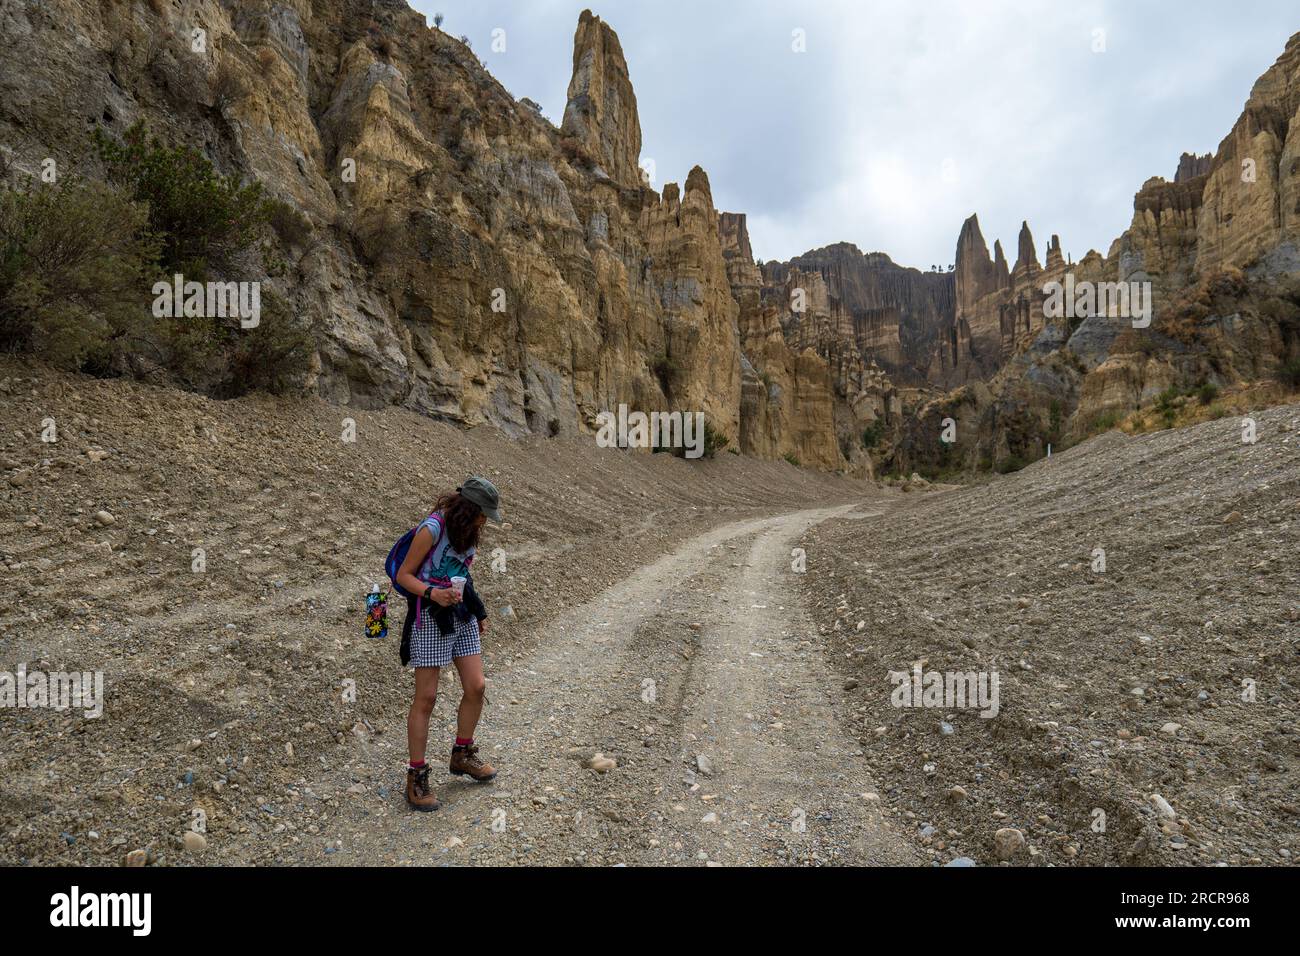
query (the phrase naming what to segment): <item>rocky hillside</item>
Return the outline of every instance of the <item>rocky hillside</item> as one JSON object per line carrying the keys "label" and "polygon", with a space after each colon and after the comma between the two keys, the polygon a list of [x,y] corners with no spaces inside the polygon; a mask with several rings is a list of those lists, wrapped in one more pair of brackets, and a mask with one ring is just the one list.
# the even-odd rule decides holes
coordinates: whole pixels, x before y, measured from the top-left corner
{"label": "rocky hillside", "polygon": [[[466,44],[432,28],[400,0],[200,0],[183,6],[162,0],[17,0],[0,17],[7,69],[0,79],[0,175],[15,184],[41,171],[49,160],[75,175],[102,176],[88,133],[117,138],[139,121],[168,143],[192,146],[223,172],[259,182],[304,219],[275,255],[221,275],[225,280],[259,281],[319,328],[303,384],[333,403],[369,410],[396,404],[452,423],[493,425],[513,436],[591,434],[598,414],[624,403],[642,410],[698,410],[740,452],[830,470],[943,470],[1027,460],[1129,414],[1166,389],[1270,380],[1300,357],[1296,324],[1300,213],[1298,36],[1254,88],[1240,120],[1212,157],[1184,157],[1173,182],[1154,178],[1137,195],[1133,225],[1107,252],[1066,263],[1054,235],[1042,264],[1026,223],[1012,263],[996,241],[991,254],[974,216],[960,229],[954,266],[922,272],[840,242],[782,263],[756,264],[742,215],[716,211],[707,174],[698,166],[658,191],[642,176],[636,96],[618,37],[600,18],[584,11],[575,32],[568,101],[559,127],[498,84]],[[1155,322],[1140,333],[1107,316],[1055,324],[1044,317],[1042,285],[1068,274],[1089,281],[1147,278],[1155,285]],[[937,424],[949,416],[959,423],[957,444],[939,444]]]}
{"label": "rocky hillside", "polygon": [[[1012,262],[996,240],[991,251],[974,214],[960,227],[953,266],[922,273],[843,243],[762,267],[759,299],[771,305],[791,347],[812,349],[830,367],[843,452],[850,456],[862,437],[875,463],[893,471],[951,471],[1015,466],[1114,425],[1158,401],[1164,408],[1194,391],[1206,396],[1247,391],[1250,399],[1216,408],[1214,413],[1292,395],[1300,385],[1300,38],[1298,33],[1251,92],[1241,117],[1214,155],[1182,155],[1172,181],[1153,177],[1136,193],[1132,226],[1103,254],[1091,250],[1078,264],[1065,258],[1059,236],[1051,235],[1043,261],[1028,222],[1021,226]],[[1105,313],[1050,316],[1047,286],[1067,283],[1150,282],[1150,326],[1134,327],[1133,316]],[[955,443],[940,442],[944,419],[957,423]],[[804,313],[792,304],[797,289],[808,303]],[[737,228],[724,217],[724,239]]]}
{"label": "rocky hillside", "polygon": [[[1021,229],[1016,262],[1009,269],[999,243],[991,259],[975,216],[964,224],[956,250],[956,312],[948,352],[938,369],[970,384],[915,410],[895,458],[900,469],[922,464],[936,470],[1031,460],[1110,426],[1157,402],[1163,411],[1195,390],[1210,405],[1216,396],[1251,388],[1257,402],[1263,392],[1276,401],[1300,388],[1300,34],[1295,35],[1279,59],[1255,84],[1240,119],[1213,156],[1182,156],[1172,182],[1156,176],[1143,185],[1135,197],[1133,222],[1104,255],[1092,250],[1077,264],[1064,260],[1057,235],[1051,237],[1045,263],[1039,262],[1027,222]],[[1096,307],[1089,313],[1055,316],[1045,307],[1050,283],[1150,283],[1150,314],[1144,317]],[[938,441],[943,418],[957,421],[957,441],[949,446]]]}
{"label": "rocky hillside", "polygon": [[[86,130],[95,126],[117,135],[140,119],[169,141],[196,146],[223,170],[255,178],[305,214],[313,231],[286,276],[225,276],[272,282],[296,309],[326,317],[310,386],[331,401],[367,409],[394,403],[461,424],[491,423],[510,433],[573,434],[589,429],[597,413],[623,402],[640,409],[701,409],[720,432],[735,440],[739,432],[741,365],[734,301],[728,287],[708,179],[700,168],[659,194],[641,181],[637,105],[617,36],[588,12],[577,26],[568,106],[559,129],[500,87],[465,44],[432,28],[402,2],[201,2],[183,7],[159,1],[11,4],[0,26],[8,64],[0,97],[0,138],[14,167],[34,172],[48,155],[67,169],[88,172]],[[194,30],[204,31],[201,51],[191,40]]]}

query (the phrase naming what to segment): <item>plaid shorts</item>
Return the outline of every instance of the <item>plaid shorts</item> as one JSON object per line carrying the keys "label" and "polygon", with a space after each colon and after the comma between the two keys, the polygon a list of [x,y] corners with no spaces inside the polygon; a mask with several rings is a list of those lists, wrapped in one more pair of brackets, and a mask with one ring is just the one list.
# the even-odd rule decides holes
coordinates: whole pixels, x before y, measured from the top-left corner
{"label": "plaid shorts", "polygon": [[471,616],[465,620],[457,620],[454,633],[443,636],[434,616],[424,612],[413,626],[411,633],[409,666],[417,668],[426,667],[444,667],[457,658],[481,654],[478,620]]}

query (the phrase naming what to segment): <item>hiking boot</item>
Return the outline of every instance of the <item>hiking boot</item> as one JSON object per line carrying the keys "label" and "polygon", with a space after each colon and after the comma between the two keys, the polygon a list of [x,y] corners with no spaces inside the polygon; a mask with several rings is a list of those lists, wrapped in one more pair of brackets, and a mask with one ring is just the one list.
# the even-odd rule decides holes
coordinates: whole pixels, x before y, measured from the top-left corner
{"label": "hiking boot", "polygon": [[408,768],[405,796],[409,806],[416,811],[427,812],[439,810],[440,803],[429,788],[428,779],[430,769],[427,765],[420,769]]}
{"label": "hiking boot", "polygon": [[467,746],[458,746],[453,748],[450,764],[450,773],[459,776],[469,775],[474,781],[483,782],[492,780],[496,775],[495,769],[490,765],[483,762],[478,756],[478,747],[472,744]]}

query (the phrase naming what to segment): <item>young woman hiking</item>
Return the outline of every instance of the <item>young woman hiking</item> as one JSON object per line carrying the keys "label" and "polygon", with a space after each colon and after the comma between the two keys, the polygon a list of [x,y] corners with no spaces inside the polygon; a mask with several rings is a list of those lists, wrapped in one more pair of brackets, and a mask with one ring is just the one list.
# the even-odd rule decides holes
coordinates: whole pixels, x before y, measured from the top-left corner
{"label": "young woman hiking", "polygon": [[[436,699],[441,668],[454,662],[464,692],[457,713],[457,730],[449,767],[451,773],[481,781],[493,780],[497,772],[479,758],[473,737],[486,695],[479,636],[487,631],[485,610],[474,589],[469,573],[483,526],[488,519],[500,524],[498,490],[484,478],[471,477],[459,488],[438,498],[434,512],[419,525],[395,581],[416,598],[409,599],[401,650],[403,663],[415,667],[416,682],[413,702],[408,715],[409,765],[406,786],[406,802],[417,811],[433,811],[440,806],[428,783],[429,767],[425,761],[430,719]],[[452,578],[464,578],[462,593],[454,586]]]}

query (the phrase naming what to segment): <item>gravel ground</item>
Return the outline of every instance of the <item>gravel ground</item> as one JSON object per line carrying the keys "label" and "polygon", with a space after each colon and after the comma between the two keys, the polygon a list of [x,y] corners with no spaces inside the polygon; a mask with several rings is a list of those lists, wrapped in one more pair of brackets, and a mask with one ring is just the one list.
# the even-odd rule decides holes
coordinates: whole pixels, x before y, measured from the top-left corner
{"label": "gravel ground", "polygon": [[[1293,863],[1300,848],[1300,794],[1296,777],[1300,699],[1300,405],[1258,412],[1258,442],[1245,445],[1237,418],[1135,437],[1113,432],[987,485],[904,495],[866,521],[827,522],[810,531],[802,543],[809,557],[804,591],[846,693],[850,732],[859,739],[881,783],[886,812],[918,838],[934,862],[965,856],[980,863],[1197,865]],[[918,662],[925,672],[999,672],[1001,710],[990,720],[971,708],[894,707],[888,671],[912,671]]]}
{"label": "gravel ground", "polygon": [[[487,428],[466,432],[399,409],[352,411],[321,403],[256,397],[227,402],[132,383],[63,375],[0,357],[0,671],[103,671],[108,702],[99,720],[71,711],[0,708],[0,864],[117,864],[134,851],[160,864],[326,861],[323,835],[365,798],[355,788],[397,785],[362,777],[357,749],[389,743],[397,782],[412,678],[397,662],[398,608],[387,641],[363,638],[364,598],[393,539],[423,516],[435,496],[472,472],[489,475],[503,490],[506,527],[489,526],[476,579],[494,621],[485,649],[489,680],[553,635],[549,625],[702,532],[752,516],[861,499],[875,487],[721,453],[714,461],[689,462],[666,455],[632,455],[578,441],[512,441]],[[198,810],[207,816],[206,849],[186,852],[182,842]],[[447,681],[431,739],[444,740],[451,730]],[[356,443],[341,441],[344,415],[356,420]],[[58,442],[41,442],[45,419],[54,419]],[[505,554],[505,574],[490,568],[496,547]],[[204,550],[205,570],[194,573],[194,549]]]}
{"label": "gravel ground", "polygon": [[[1289,864],[1297,851],[1296,755],[1300,406],[1259,412],[1259,442],[1244,446],[1235,419],[1133,438],[1115,432],[980,487],[887,489],[723,454],[705,463],[598,449],[588,442],[512,441],[486,429],[465,432],[398,409],[354,413],[318,402],[253,398],[225,403],[131,383],[65,376],[0,358],[0,670],[103,670],[107,701],[102,719],[51,710],[0,708],[0,864],[113,864],[573,864]],[[502,486],[508,526],[489,530],[477,579],[495,621],[484,646],[490,698],[478,739],[501,776],[486,786],[434,774],[442,811],[416,815],[403,806],[404,723],[413,679],[395,660],[400,608],[384,642],[362,636],[364,597],[389,545],[442,490],[476,471]],[[889,671],[998,672],[999,714],[987,720],[968,707],[894,708]],[[458,688],[446,674],[430,737],[435,766],[452,734]],[[356,419],[357,442],[340,441],[343,415]],[[505,574],[489,568],[494,547],[506,556]],[[202,841],[191,833],[197,810],[207,822]],[[39,440],[52,417],[59,442]]]}
{"label": "gravel ground", "polygon": [[[399,775],[405,737],[360,742],[344,773],[323,774],[311,789],[325,793],[354,785],[360,797],[293,859],[311,863],[328,847],[327,859],[343,864],[744,865],[904,864],[920,859],[882,817],[860,746],[839,731],[837,688],[810,639],[812,625],[792,599],[791,543],[805,527],[845,510],[812,511],[731,523],[694,539],[547,626],[536,652],[489,662],[489,708],[477,734],[485,756],[500,773],[485,785],[449,778],[435,788],[444,807],[432,816],[406,810]],[[452,720],[458,693],[441,693],[435,723]],[[602,757],[616,762],[609,770],[592,766]]]}

